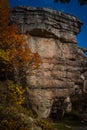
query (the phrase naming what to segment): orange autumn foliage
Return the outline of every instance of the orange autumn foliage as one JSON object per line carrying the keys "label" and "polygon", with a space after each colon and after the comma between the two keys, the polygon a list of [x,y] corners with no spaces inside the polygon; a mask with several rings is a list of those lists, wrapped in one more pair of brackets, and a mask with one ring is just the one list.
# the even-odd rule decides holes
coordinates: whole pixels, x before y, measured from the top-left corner
{"label": "orange autumn foliage", "polygon": [[[10,8],[9,5],[9,1],[7,0],[0,0],[0,65],[1,63],[0,69],[0,73],[1,73],[7,76],[8,79],[8,74],[6,73],[13,72],[18,75],[18,74],[20,70],[19,71],[20,67],[22,72],[23,72],[27,70],[27,68],[28,68],[32,69],[30,70],[37,69],[39,66],[40,61],[41,63],[39,55],[36,53],[32,53],[29,47],[29,46],[24,39],[22,35],[20,35],[18,29],[17,25],[13,24],[11,25],[9,25],[9,12]],[[25,73],[20,73],[23,74]]]}
{"label": "orange autumn foliage", "polygon": [[8,16],[9,18],[9,4],[8,0],[0,0],[0,32],[1,34],[1,30],[4,31],[3,28],[4,30],[7,26],[9,21]]}

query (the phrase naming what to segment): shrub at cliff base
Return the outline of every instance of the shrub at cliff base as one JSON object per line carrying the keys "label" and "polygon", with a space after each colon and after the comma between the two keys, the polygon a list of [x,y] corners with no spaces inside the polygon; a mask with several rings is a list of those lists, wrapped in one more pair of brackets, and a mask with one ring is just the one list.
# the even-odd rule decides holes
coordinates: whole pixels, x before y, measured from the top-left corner
{"label": "shrub at cliff base", "polygon": [[0,82],[0,130],[26,130],[25,127],[26,129],[25,125],[29,128],[28,124],[29,125],[30,125],[28,121],[27,123],[27,120],[29,116],[33,116],[34,115],[30,113],[32,112],[29,112],[26,108],[25,109],[22,105],[25,99],[24,94],[24,90],[20,85],[16,84],[12,81],[8,81],[10,80],[6,81],[3,83],[4,82]]}
{"label": "shrub at cliff base", "polygon": [[53,127],[52,122],[46,119],[36,119],[35,124],[40,127],[43,129],[41,130],[53,130]]}
{"label": "shrub at cliff base", "polygon": [[[53,130],[52,123],[45,119],[40,119],[35,116],[32,111],[33,110],[30,110],[24,107],[24,103],[26,99],[27,100],[25,96],[26,90],[27,89],[23,87],[18,84],[13,82],[13,81],[8,80],[3,82],[1,80],[0,85],[0,130],[31,130],[32,128],[32,123],[33,125],[33,129],[36,130],[38,129],[43,130]],[[32,118],[32,122],[31,120]]]}
{"label": "shrub at cliff base", "polygon": [[10,121],[6,120],[2,120],[0,124],[0,130],[30,130],[26,128],[25,129],[24,124],[23,126],[20,122],[16,121],[11,121],[13,120]]}

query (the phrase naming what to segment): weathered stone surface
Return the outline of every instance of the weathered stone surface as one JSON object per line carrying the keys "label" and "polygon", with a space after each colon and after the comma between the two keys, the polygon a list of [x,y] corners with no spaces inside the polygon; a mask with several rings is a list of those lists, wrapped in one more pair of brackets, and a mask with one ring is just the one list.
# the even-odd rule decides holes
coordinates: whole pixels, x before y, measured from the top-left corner
{"label": "weathered stone surface", "polygon": [[30,32],[28,33],[34,36],[45,37],[49,38],[50,37],[56,38],[62,40],[63,42],[67,42],[70,43],[68,42],[76,43],[76,39],[75,34],[77,34],[80,30],[80,28],[82,24],[79,19],[78,19],[75,17],[68,14],[62,13],[62,12],[50,9],[44,8],[43,9],[41,8],[28,7],[22,6],[24,7],[17,7],[12,10],[11,22],[12,21],[13,21],[19,24],[20,28],[20,32],[23,33],[25,33]]}
{"label": "weathered stone surface", "polygon": [[[39,70],[34,71],[34,75],[32,76],[27,76],[27,83],[30,87],[31,84],[31,88],[29,91],[29,96],[32,103],[32,108],[39,116],[47,118],[51,113],[51,110],[55,108],[54,106],[56,105],[56,109],[59,104],[60,104],[59,99],[61,99],[63,105],[66,98],[71,96],[72,94],[76,94],[77,92],[77,88],[78,88],[80,95],[82,91],[87,91],[87,57],[84,55],[87,50],[79,47],[75,44],[73,43],[76,43],[76,34],[79,33],[80,29],[82,23],[75,17],[55,10],[43,8],[19,7],[12,9],[11,16],[11,22],[16,22],[20,27],[20,31],[24,36],[32,52],[38,52],[41,58],[42,62],[40,67]],[[65,108],[60,105],[63,109],[63,112],[69,110],[71,110],[71,103],[67,104]],[[53,102],[57,99],[57,105]],[[29,37],[25,34],[28,33],[31,35]]]}

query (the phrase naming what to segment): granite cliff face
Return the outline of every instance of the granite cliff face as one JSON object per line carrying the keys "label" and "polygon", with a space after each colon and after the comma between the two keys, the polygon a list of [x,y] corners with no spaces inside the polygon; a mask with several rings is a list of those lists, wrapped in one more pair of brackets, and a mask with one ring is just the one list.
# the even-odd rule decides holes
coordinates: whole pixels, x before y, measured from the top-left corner
{"label": "granite cliff face", "polygon": [[[27,7],[23,6],[25,7],[18,7],[14,8],[11,12],[11,22],[14,22],[18,24],[20,28],[20,33],[23,34],[33,53],[34,52],[38,52],[41,58],[42,62],[40,67],[39,70],[35,71],[33,76],[27,76],[27,83],[30,87],[31,84],[31,89],[29,89],[29,96],[32,104],[32,108],[40,117],[44,117],[46,118],[52,115],[59,115],[58,113],[64,112],[68,112],[72,110],[72,105],[70,99],[71,95],[80,94],[84,91],[85,92],[86,92],[87,86],[87,58],[85,55],[85,51],[86,53],[87,49],[81,48],[77,46],[76,36],[79,32],[82,24],[79,19],[75,17],[68,14],[63,13],[59,11],[54,10],[45,8],[37,8]],[[25,34],[29,33],[31,37],[29,37]]]}

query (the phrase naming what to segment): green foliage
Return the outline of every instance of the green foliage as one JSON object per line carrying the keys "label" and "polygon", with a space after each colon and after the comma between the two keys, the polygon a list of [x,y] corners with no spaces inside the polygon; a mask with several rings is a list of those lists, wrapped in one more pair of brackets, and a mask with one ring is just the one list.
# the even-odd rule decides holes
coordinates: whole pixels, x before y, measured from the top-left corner
{"label": "green foliage", "polygon": [[53,130],[53,127],[52,122],[45,119],[37,119],[35,123],[36,125],[42,128],[42,130]]}

